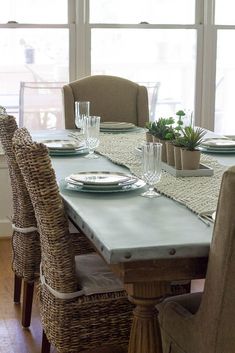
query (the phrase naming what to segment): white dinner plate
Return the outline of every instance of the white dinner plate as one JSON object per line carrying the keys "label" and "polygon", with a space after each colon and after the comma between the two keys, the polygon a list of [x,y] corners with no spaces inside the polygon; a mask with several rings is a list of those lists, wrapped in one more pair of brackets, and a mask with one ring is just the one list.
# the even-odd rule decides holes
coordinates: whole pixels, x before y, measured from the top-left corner
{"label": "white dinner plate", "polygon": [[67,183],[82,187],[85,187],[86,189],[99,190],[99,189],[104,190],[110,190],[121,189],[122,187],[130,185],[136,183],[138,180],[138,178],[134,177],[124,182],[117,184],[106,185],[98,184],[84,184],[80,182],[74,180],[69,177],[66,177],[65,180]]}
{"label": "white dinner plate", "polygon": [[100,129],[103,130],[116,130],[127,130],[132,129],[136,127],[133,123],[123,122],[102,122],[100,125]]}
{"label": "white dinner plate", "polygon": [[235,141],[227,138],[210,138],[202,141],[201,145],[202,147],[213,148],[219,149],[220,148],[230,149],[231,148],[235,149]]}
{"label": "white dinner plate", "polygon": [[65,182],[66,184],[65,188],[69,190],[78,191],[78,192],[95,193],[111,193],[124,192],[133,191],[141,188],[145,186],[146,184],[143,180],[139,179],[138,180],[137,182],[130,185],[126,185],[120,188],[113,189],[99,188],[94,189],[88,188],[87,188],[84,186],[80,186]]}
{"label": "white dinner plate", "polygon": [[43,140],[39,142],[41,142],[47,146],[49,150],[57,150],[55,151],[61,150],[72,151],[82,149],[84,149],[84,143],[79,142],[71,139],[55,139],[53,140]]}
{"label": "white dinner plate", "polygon": [[129,174],[116,172],[102,171],[92,171],[90,172],[83,172],[75,173],[70,175],[69,178],[77,182],[81,183],[85,185],[117,185],[121,183],[127,182],[133,179],[134,178],[133,176]]}
{"label": "white dinner plate", "polygon": [[73,156],[87,154],[89,152],[87,148],[82,148],[84,149],[72,150],[73,151],[69,150],[49,150],[50,157],[51,156],[62,156],[60,157],[64,156],[66,157],[67,156]]}
{"label": "white dinner plate", "polygon": [[197,149],[203,152],[210,153],[227,154],[235,154],[235,149],[229,148],[231,149],[219,148],[221,149],[213,148],[207,148],[203,146],[199,146]]}

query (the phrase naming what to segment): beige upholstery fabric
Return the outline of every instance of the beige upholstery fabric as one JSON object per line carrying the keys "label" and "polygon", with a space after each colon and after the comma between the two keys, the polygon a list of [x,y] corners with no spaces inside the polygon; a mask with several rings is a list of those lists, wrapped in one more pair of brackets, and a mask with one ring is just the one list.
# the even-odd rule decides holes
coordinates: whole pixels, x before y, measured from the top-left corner
{"label": "beige upholstery fabric", "polygon": [[205,289],[202,295],[201,302],[198,311],[196,309],[201,299],[197,296],[193,295],[185,297],[172,297],[158,306],[159,312],[159,320],[161,328],[163,344],[163,353],[235,353],[235,327],[234,323],[235,319],[235,219],[234,215],[235,205],[235,166],[224,173],[222,181],[217,209],[217,215],[210,252],[207,274],[205,284]]}
{"label": "beige upholstery fabric", "polygon": [[124,121],[133,123],[138,126],[144,127],[145,122],[149,120],[148,101],[147,89],[145,87],[123,78],[105,75],[97,75],[86,77],[68,84],[63,87],[65,128],[75,128],[75,122],[74,124],[75,115],[74,111],[75,101],[91,101],[90,114],[100,116],[102,121]]}

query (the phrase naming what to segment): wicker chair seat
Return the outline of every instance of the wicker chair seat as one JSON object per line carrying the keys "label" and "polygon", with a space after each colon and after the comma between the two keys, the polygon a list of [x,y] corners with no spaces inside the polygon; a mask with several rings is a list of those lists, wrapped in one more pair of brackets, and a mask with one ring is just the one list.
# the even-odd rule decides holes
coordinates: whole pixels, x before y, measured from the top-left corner
{"label": "wicker chair seat", "polygon": [[[102,345],[120,345],[125,349],[128,344],[132,313],[133,307],[127,299],[127,295],[123,288],[121,281],[111,272],[102,258],[96,254],[75,256],[76,267],[76,271],[78,282],[78,292],[72,293],[76,297],[72,299],[63,299],[59,298],[45,285],[41,284],[40,289],[40,309],[44,331],[49,341],[53,343],[59,352],[73,353],[95,348],[100,345],[102,340]],[[71,293],[68,293],[61,296],[69,297]],[[59,297],[61,293],[56,293]]]}
{"label": "wicker chair seat", "polygon": [[76,273],[79,283],[83,290],[86,295],[96,294],[101,293],[106,293],[118,291],[123,291],[124,289],[122,282],[111,272],[108,266],[102,258],[98,254],[94,253],[92,254],[76,256],[75,259],[75,269]]}

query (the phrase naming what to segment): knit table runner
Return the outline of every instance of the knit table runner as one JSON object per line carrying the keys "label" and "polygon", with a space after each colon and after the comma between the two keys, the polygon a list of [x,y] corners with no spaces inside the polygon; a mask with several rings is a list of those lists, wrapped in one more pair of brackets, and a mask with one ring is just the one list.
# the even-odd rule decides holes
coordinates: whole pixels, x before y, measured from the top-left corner
{"label": "knit table runner", "polygon": [[[214,157],[201,154],[201,163],[202,163],[214,169],[214,175],[209,177],[175,177],[168,173],[163,171],[161,179],[155,186],[155,188],[158,192],[183,204],[198,215],[216,210],[222,176],[227,167],[220,165]],[[141,145],[145,140],[145,133],[119,134],[104,134],[100,133],[100,145],[97,149],[98,152],[117,164],[125,166],[135,175],[140,178],[142,174],[141,161],[141,156],[135,148]]]}

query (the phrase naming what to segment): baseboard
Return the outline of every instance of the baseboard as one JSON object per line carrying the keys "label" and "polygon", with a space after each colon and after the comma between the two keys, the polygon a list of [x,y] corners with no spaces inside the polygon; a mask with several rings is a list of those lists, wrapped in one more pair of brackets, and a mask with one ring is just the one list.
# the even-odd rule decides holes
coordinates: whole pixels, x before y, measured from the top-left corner
{"label": "baseboard", "polygon": [[12,226],[10,220],[1,220],[0,218],[0,238],[7,238],[12,236]]}

